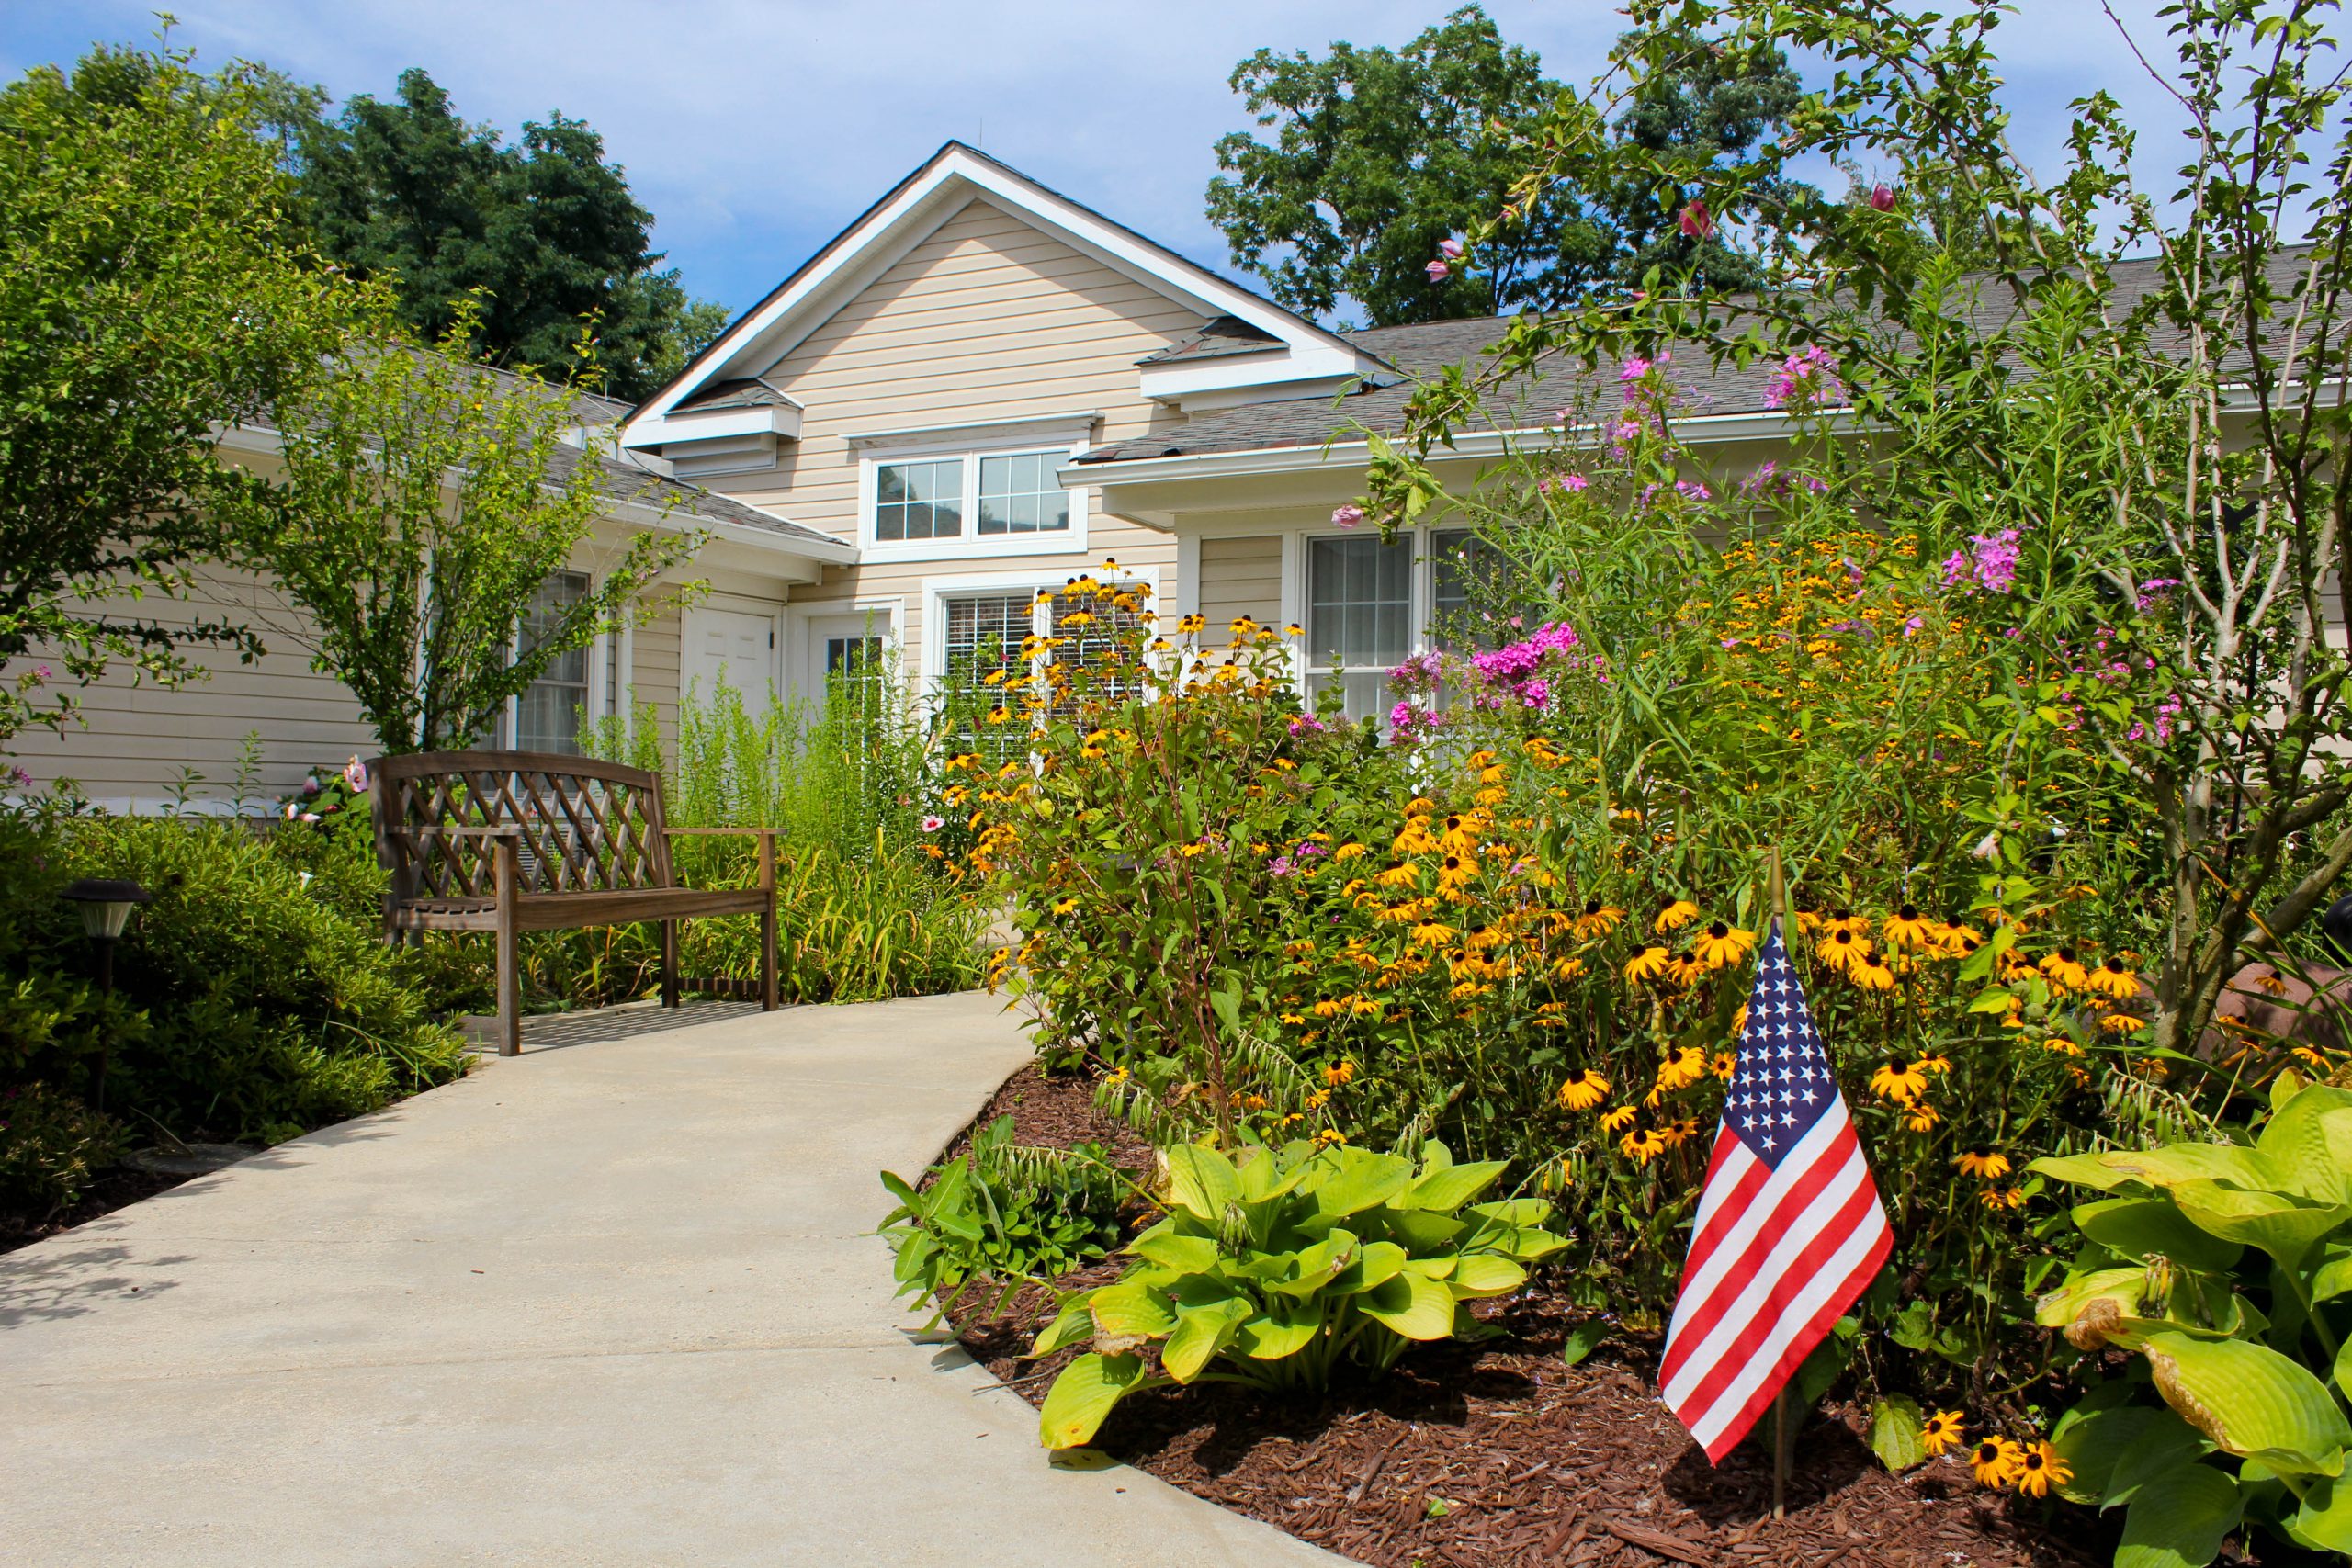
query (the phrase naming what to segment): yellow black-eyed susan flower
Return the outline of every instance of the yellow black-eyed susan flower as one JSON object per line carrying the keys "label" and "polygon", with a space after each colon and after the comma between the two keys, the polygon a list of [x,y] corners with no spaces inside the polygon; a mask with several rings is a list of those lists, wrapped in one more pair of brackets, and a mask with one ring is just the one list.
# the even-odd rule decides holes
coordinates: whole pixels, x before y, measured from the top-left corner
{"label": "yellow black-eyed susan flower", "polygon": [[2022,1190],[2015,1188],[1989,1190],[1983,1193],[1980,1200],[1984,1207],[1996,1212],[2003,1209],[2015,1210],[2022,1207],[2026,1200]]}
{"label": "yellow black-eyed susan flower", "polygon": [[1356,1074],[1356,1069],[1352,1062],[1344,1059],[1325,1067],[1323,1075],[1326,1084],[1332,1087],[1343,1086],[1352,1081]]}
{"label": "yellow black-eyed susan flower", "polygon": [[2111,956],[2088,972],[2083,984],[2086,989],[2100,993],[2119,1000],[2135,999],[2139,991],[2139,978],[2120,957]]}
{"label": "yellow black-eyed susan flower", "polygon": [[1645,947],[1627,962],[1623,972],[1628,984],[1636,984],[1655,977],[1666,972],[1669,956],[1668,950],[1664,946],[1653,944]]}
{"label": "yellow black-eyed susan flower", "polygon": [[1843,930],[1858,939],[1866,936],[1870,930],[1870,922],[1867,917],[1856,914],[1846,908],[1838,908],[1821,921],[1821,929],[1827,934]]}
{"label": "yellow black-eyed susan flower", "polygon": [[1850,960],[1845,969],[1848,977],[1860,987],[1868,990],[1890,990],[1894,986],[1895,976],[1892,969],[1875,954],[1864,953]]}
{"label": "yellow black-eyed susan flower", "polygon": [[2045,977],[2062,990],[2083,989],[2090,973],[2079,961],[2074,949],[2069,946],[2063,946],[2043,958],[2038,966]]}
{"label": "yellow black-eyed susan flower", "polygon": [[1842,926],[1836,929],[1825,931],[1815,946],[1816,956],[1833,968],[1842,972],[1856,959],[1870,953],[1872,946],[1867,939]]}
{"label": "yellow black-eyed susan flower", "polygon": [[2059,1455],[2052,1445],[2044,1439],[2020,1445],[2010,1469],[2010,1479],[2020,1494],[2037,1497],[2045,1496],[2052,1485],[2062,1484],[2072,1478],[2071,1469]]}
{"label": "yellow black-eyed susan flower", "polygon": [[1885,922],[1883,931],[1890,951],[1907,949],[1924,950],[1936,944],[1937,930],[1935,923],[1923,917],[1915,906],[1906,903],[1899,907],[1894,915]]}
{"label": "yellow black-eyed susan flower", "polygon": [[1905,1106],[1903,1114],[1905,1127],[1913,1133],[1924,1133],[1933,1130],[1939,1119],[1939,1114],[1934,1106],[1923,1102],[1914,1102]]}
{"label": "yellow black-eyed susan flower", "polygon": [[1718,969],[1738,961],[1753,949],[1756,940],[1753,931],[1731,926],[1719,919],[1709,925],[1693,942],[1691,957],[1707,970]]}
{"label": "yellow black-eyed susan flower", "polygon": [[1588,899],[1582,912],[1576,919],[1572,929],[1578,940],[1592,940],[1610,934],[1623,919],[1623,910],[1615,907],[1603,904],[1599,898]]}
{"label": "yellow black-eyed susan flower", "polygon": [[1870,1082],[1871,1090],[1886,1099],[1905,1104],[1914,1102],[1926,1092],[1928,1085],[1926,1069],[1915,1059],[1897,1057],[1882,1064],[1873,1073]]}
{"label": "yellow black-eyed susan flower", "polygon": [[1442,922],[1427,921],[1412,926],[1409,939],[1417,945],[1427,947],[1442,947],[1453,936],[1455,928]]}
{"label": "yellow black-eyed susan flower", "polygon": [[1964,1440],[1965,1427],[1962,1411],[1933,1412],[1926,1417],[1921,1426],[1921,1446],[1930,1457],[1939,1456],[1949,1449]]}
{"label": "yellow black-eyed susan flower", "polygon": [[1627,1105],[1613,1108],[1598,1117],[1599,1123],[1604,1133],[1617,1132],[1631,1124],[1637,1113],[1634,1107]]}
{"label": "yellow black-eyed susan flower", "polygon": [[2145,1020],[2128,1013],[2112,1012],[2100,1017],[2098,1023],[2102,1032],[2120,1034],[2137,1033],[2150,1027]]}
{"label": "yellow black-eyed susan flower", "polygon": [[1657,1072],[1657,1088],[1663,1091],[1677,1090],[1696,1082],[1709,1071],[1707,1054],[1696,1046],[1683,1045],[1673,1048],[1660,1063]]}
{"label": "yellow black-eyed susan flower", "polygon": [[1997,1179],[2008,1174],[2012,1168],[2008,1156],[1996,1151],[1973,1149],[1962,1151],[1953,1157],[1953,1162],[1964,1175],[1989,1180]]}
{"label": "yellow black-eyed susan flower", "polygon": [[1625,1134],[1620,1143],[1621,1152],[1644,1167],[1668,1149],[1669,1144],[1657,1130],[1650,1128],[1637,1128]]}
{"label": "yellow black-eyed susan flower", "polygon": [[1734,1052],[1717,1052],[1711,1060],[1710,1070],[1717,1079],[1727,1081],[1734,1077],[1736,1069],[1736,1059]]}
{"label": "yellow black-eyed susan flower", "polygon": [[1686,926],[1697,918],[1699,910],[1695,903],[1686,899],[1676,898],[1664,905],[1654,921],[1654,931],[1660,934],[1670,933]]}
{"label": "yellow black-eyed susan flower", "polygon": [[1564,1082],[1557,1092],[1558,1101],[1564,1109],[1574,1111],[1585,1111],[1600,1103],[1606,1096],[1611,1087],[1609,1078],[1588,1067],[1572,1076]]}
{"label": "yellow black-eyed susan flower", "polygon": [[2020,1446],[2006,1438],[1989,1436],[1975,1444],[1971,1453],[1970,1463],[1976,1481],[1989,1487],[1999,1488],[2008,1483],[2022,1455]]}
{"label": "yellow black-eyed susan flower", "polygon": [[1574,979],[1584,973],[1586,966],[1582,959],[1570,955],[1555,958],[1549,966],[1551,975],[1555,979],[1565,980]]}

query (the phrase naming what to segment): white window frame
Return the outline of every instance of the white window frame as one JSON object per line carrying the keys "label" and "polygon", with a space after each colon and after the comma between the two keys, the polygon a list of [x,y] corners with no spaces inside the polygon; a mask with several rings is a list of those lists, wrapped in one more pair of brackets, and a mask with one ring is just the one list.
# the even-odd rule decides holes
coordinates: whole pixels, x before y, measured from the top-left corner
{"label": "white window frame", "polygon": [[[1042,592],[1059,591],[1076,572],[1051,575],[1032,570],[960,575],[925,579],[922,585],[923,602],[920,695],[926,704],[944,694],[946,672],[946,604],[950,599],[978,596],[1011,596],[1024,592],[1033,603],[1032,632],[1044,637],[1051,628],[1045,611],[1034,604]],[[1168,608],[1160,604],[1160,571],[1157,566],[1120,567],[1118,579],[1141,584],[1150,590],[1149,606],[1157,615],[1154,625],[1160,635],[1169,635],[1173,621]]]}
{"label": "white window frame", "polygon": [[788,638],[787,693],[803,697],[822,688],[826,674],[809,650],[809,623],[822,619],[868,617],[876,633],[885,637],[890,655],[899,660],[903,670],[906,618],[904,595],[861,595],[841,601],[803,601],[786,604],[783,629]]}
{"label": "white window frame", "polygon": [[[1399,542],[1409,537],[1413,556],[1410,571],[1408,621],[1412,632],[1407,658],[1417,657],[1433,649],[1432,624],[1435,615],[1436,535],[1472,532],[1465,524],[1416,525],[1397,531]],[[1364,537],[1364,533],[1327,528],[1299,529],[1283,536],[1282,601],[1285,624],[1306,627],[1309,601],[1310,540]],[[1311,649],[1305,635],[1292,639],[1294,685],[1303,700],[1310,705],[1332,670],[1317,660],[1329,650]]]}
{"label": "white window frame", "polygon": [[[979,468],[984,458],[1048,455],[1064,463],[1089,449],[1086,438],[1069,442],[1008,437],[977,444],[967,437],[867,448],[858,454],[858,540],[862,561],[870,562],[954,560],[996,557],[1081,555],[1087,551],[1091,493],[1084,488],[1069,488],[1069,525],[1064,530],[984,536],[978,533]],[[886,464],[949,460],[962,460],[962,531],[953,538],[891,542],[878,537],[879,469]]]}
{"label": "white window frame", "polygon": [[[607,632],[596,635],[582,649],[586,664],[586,679],[582,694],[582,728],[618,712],[622,695],[630,679],[631,639]],[[521,693],[508,697],[501,705],[493,729],[493,738],[500,750],[515,750],[519,741]],[[586,580],[585,596],[593,596],[602,584],[605,574],[584,567],[563,566],[549,573],[565,572]],[[512,657],[521,657],[521,624],[518,619],[516,634],[511,645]]]}

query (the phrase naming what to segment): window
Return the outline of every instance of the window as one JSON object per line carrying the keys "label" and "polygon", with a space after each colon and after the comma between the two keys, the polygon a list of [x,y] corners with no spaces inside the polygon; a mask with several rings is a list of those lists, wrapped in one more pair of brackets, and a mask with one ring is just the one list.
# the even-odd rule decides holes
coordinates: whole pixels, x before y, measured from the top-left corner
{"label": "window", "polygon": [[876,537],[882,542],[901,542],[955,538],[961,535],[964,512],[964,463],[960,458],[879,464],[876,476]]}
{"label": "window", "polygon": [[[511,724],[517,750],[578,754],[580,720],[589,695],[589,648],[580,646],[555,656],[539,677],[516,701]],[[567,612],[585,600],[591,584],[586,574],[565,571],[552,574],[541,583],[524,610],[517,646],[531,649],[554,632]]]}
{"label": "window", "polygon": [[1430,645],[1441,649],[1464,651],[1496,648],[1504,640],[1495,629],[1474,622],[1493,602],[1491,587],[1507,563],[1494,547],[1465,529],[1435,530],[1430,536],[1432,588]]}
{"label": "window", "polygon": [[980,716],[1002,704],[1001,684],[989,685],[987,677],[1000,671],[1013,675],[1022,661],[1023,641],[1034,634],[1038,597],[1032,592],[953,597],[944,601],[945,621],[942,642],[946,717],[951,724],[970,727],[976,733],[982,754],[997,764],[1027,754],[1026,731],[1020,724],[989,725]]}
{"label": "window", "polygon": [[1070,447],[1045,450],[976,453],[875,460],[872,464],[872,543],[886,551],[899,546],[903,554],[1014,554],[1038,550],[1058,553],[1085,548],[1083,503],[1057,479],[1057,471],[1070,460]]}
{"label": "window", "polygon": [[1386,684],[1391,670],[1414,651],[1413,592],[1414,547],[1410,536],[1387,543],[1374,536],[1321,537],[1307,540],[1306,653],[1309,690],[1319,690],[1335,671],[1342,684],[1345,716],[1355,720],[1384,713]]}
{"label": "window", "polygon": [[838,714],[868,729],[881,719],[887,694],[886,637],[878,634],[826,636],[822,649],[828,715]]}
{"label": "window", "polygon": [[978,468],[978,531],[982,536],[1067,531],[1069,520],[1069,493],[1057,483],[1053,475],[1067,455],[1044,452],[980,458]]}

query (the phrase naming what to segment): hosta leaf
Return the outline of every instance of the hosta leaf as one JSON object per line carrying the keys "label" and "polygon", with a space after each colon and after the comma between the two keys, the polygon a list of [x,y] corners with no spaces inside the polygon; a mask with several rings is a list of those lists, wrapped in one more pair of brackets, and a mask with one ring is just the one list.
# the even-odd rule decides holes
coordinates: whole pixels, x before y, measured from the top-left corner
{"label": "hosta leaf", "polygon": [[2241,1244],[2214,1235],[2190,1221],[2165,1197],[2109,1199],[2079,1205],[2073,1212],[2074,1222],[2086,1235],[2116,1252],[2144,1263],[2151,1256],[2162,1255],[2191,1269],[2217,1273],[2233,1267],[2244,1250]]}
{"label": "hosta leaf", "polygon": [[1413,1184],[1398,1206],[1451,1214],[1489,1187],[1506,1169],[1506,1162],[1489,1161],[1451,1166],[1430,1170]]}
{"label": "hosta leaf", "polygon": [[1450,1280],[1453,1295],[1462,1299],[1492,1297],[1514,1291],[1525,1282],[1528,1273],[1520,1264],[1500,1256],[1481,1253],[1464,1255],[1458,1259]]}
{"label": "hosta leaf", "polygon": [[1394,1277],[1402,1269],[1408,1258],[1404,1248],[1391,1242],[1373,1241],[1363,1245],[1353,1261],[1333,1277],[1328,1288],[1329,1293],[1337,1295],[1354,1294],[1375,1287]]}
{"label": "hosta leaf", "polygon": [[2166,1473],[2159,1484],[2144,1486],[2127,1509],[2121,1539],[2114,1558],[2115,1568],[2206,1568],[2218,1554],[2223,1539],[2237,1524],[2243,1506],[2236,1481],[2219,1470],[2205,1464],[2190,1464]]}
{"label": "hosta leaf", "polygon": [[1469,1214],[1496,1221],[1507,1226],[1532,1226],[1540,1224],[1550,1217],[1553,1206],[1546,1199],[1515,1198],[1471,1205],[1467,1211]]}
{"label": "hosta leaf", "polygon": [[2286,1267],[2296,1268],[2320,1239],[2352,1219],[2352,1205],[2309,1206],[2283,1193],[2238,1190],[2211,1180],[2177,1182],[2171,1189],[2171,1196],[2186,1218],[2213,1235],[2259,1247]]}
{"label": "hosta leaf", "polygon": [[1390,1235],[1412,1252],[1426,1252],[1453,1246],[1473,1230],[1471,1223],[1455,1216],[1427,1210],[1385,1208],[1378,1218]]}
{"label": "hosta leaf", "polygon": [[2352,1246],[2338,1242],[2326,1244],[2321,1253],[2321,1260],[2313,1271],[2309,1284],[2313,1302],[2326,1301],[2352,1291]]}
{"label": "hosta leaf", "polygon": [[[2143,1267],[2094,1270],[2067,1277],[2061,1285],[2037,1299],[2035,1321],[2041,1325],[2064,1329],[2082,1325],[2098,1329],[2101,1337],[2113,1332],[2119,1320],[2134,1316],[2139,1312],[2147,1275]],[[2068,1337],[2083,1348],[2097,1348],[2097,1340],[2079,1337],[2082,1328]]]}
{"label": "hosta leaf", "polygon": [[2352,1480],[2323,1477],[2308,1486],[2300,1508],[2290,1521],[2295,1535],[2303,1544],[2327,1551],[2352,1554]]}
{"label": "hosta leaf", "polygon": [[1046,1356],[1059,1348],[1091,1338],[1095,1331],[1090,1306],[1090,1292],[1074,1297],[1064,1303],[1055,1319],[1037,1336],[1029,1353],[1032,1358]]}
{"label": "hosta leaf", "polygon": [[2256,1147],[2281,1189],[2315,1202],[2341,1204],[2352,1201],[2352,1090],[2316,1085],[2296,1094],[2274,1113],[2256,1140]]}
{"label": "hosta leaf", "polygon": [[1325,1316],[1320,1300],[1295,1301],[1283,1297],[1269,1303],[1265,1311],[1246,1319],[1238,1327],[1234,1341],[1245,1355],[1257,1359],[1279,1359],[1301,1351],[1321,1329]]}
{"label": "hosta leaf", "polygon": [[1169,1201],[1213,1225],[1222,1220],[1226,1206],[1240,1198],[1240,1181],[1235,1168],[1223,1155],[1197,1145],[1179,1144],[1166,1150]]}
{"label": "hosta leaf", "polygon": [[1346,1216],[1383,1204],[1406,1190],[1414,1177],[1411,1164],[1400,1156],[1341,1148],[1339,1168],[1313,1189],[1311,1196],[1316,1211],[1326,1215]]}
{"label": "hosta leaf", "polygon": [[1041,1411],[1040,1428],[1043,1446],[1057,1450],[1081,1445],[1091,1440],[1120,1398],[1146,1382],[1142,1359],[1132,1354],[1105,1357],[1090,1353],[1078,1357],[1062,1371],[1048,1393]]}
{"label": "hosta leaf", "polygon": [[2344,1449],[2352,1445],[2352,1428],[2324,1384],[2308,1370],[2268,1348],[2236,1340],[2202,1340],[2167,1329],[2148,1335],[2143,1348],[2160,1393],[2181,1416],[2223,1451],[2258,1459],[2277,1469],[2331,1475],[2341,1472]]}
{"label": "hosta leaf", "polygon": [[1447,1337],[1452,1332],[1454,1314],[1454,1296],[1444,1283],[1418,1274],[1400,1273],[1359,1297],[1359,1310],[1408,1340],[1433,1340]]}
{"label": "hosta leaf", "polygon": [[1162,1347],[1162,1362],[1169,1373],[1181,1383],[1189,1383],[1213,1358],[1232,1343],[1243,1321],[1252,1315],[1252,1303],[1237,1295],[1216,1303],[1188,1308],[1179,1313],[1177,1325]]}
{"label": "hosta leaf", "polygon": [[1207,1237],[1181,1235],[1158,1227],[1137,1235],[1130,1245],[1130,1250],[1151,1263],[1178,1273],[1199,1273],[1215,1267],[1220,1255],[1216,1243]]}
{"label": "hosta leaf", "polygon": [[1158,1337],[1175,1326],[1175,1314],[1165,1295],[1156,1288],[1129,1280],[1093,1292],[1089,1307],[1098,1332],[1118,1337]]}
{"label": "hosta leaf", "polygon": [[1350,1232],[1336,1229],[1329,1238],[1296,1254],[1286,1277],[1272,1282],[1272,1289],[1285,1295],[1305,1298],[1320,1291],[1354,1260],[1360,1245]]}
{"label": "hosta leaf", "polygon": [[2128,1504],[2148,1480],[2200,1459],[2210,1447],[2199,1434],[2169,1408],[2135,1404],[2100,1412],[2073,1426],[2054,1439],[2054,1445],[2075,1473],[2059,1490],[2071,1500],[2107,1508]]}

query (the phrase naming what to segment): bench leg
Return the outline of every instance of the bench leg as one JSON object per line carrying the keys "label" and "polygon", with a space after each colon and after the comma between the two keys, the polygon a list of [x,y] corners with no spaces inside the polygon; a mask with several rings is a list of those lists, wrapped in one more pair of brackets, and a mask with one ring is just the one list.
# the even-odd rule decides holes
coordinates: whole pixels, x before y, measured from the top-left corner
{"label": "bench leg", "polygon": [[496,1044],[499,1055],[511,1057],[519,1054],[519,941],[511,922],[501,922],[496,933],[497,1006]]}
{"label": "bench leg", "polygon": [[661,1006],[670,1009],[680,1007],[679,969],[679,921],[675,919],[662,920],[662,944]]}
{"label": "bench leg", "polygon": [[773,1011],[778,1007],[779,999],[777,918],[772,895],[770,900],[761,916],[761,984],[763,1010]]}

